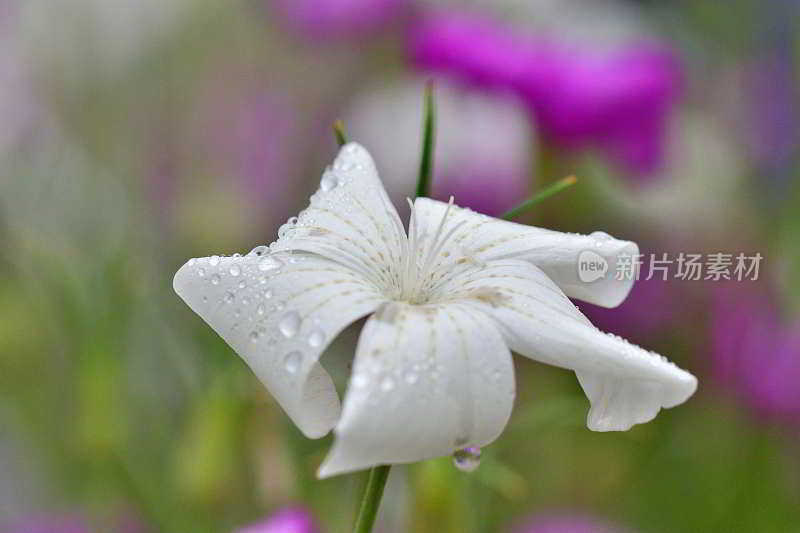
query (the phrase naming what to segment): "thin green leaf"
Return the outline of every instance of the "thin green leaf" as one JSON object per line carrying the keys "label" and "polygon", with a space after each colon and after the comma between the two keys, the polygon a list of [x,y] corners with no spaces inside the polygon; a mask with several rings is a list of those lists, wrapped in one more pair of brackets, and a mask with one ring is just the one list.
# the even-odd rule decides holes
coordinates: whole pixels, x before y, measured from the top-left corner
{"label": "thin green leaf", "polygon": [[500,218],[508,220],[515,218],[540,202],[554,195],[575,184],[577,180],[576,176],[570,175],[554,183],[538,192],[520,204],[500,216]]}

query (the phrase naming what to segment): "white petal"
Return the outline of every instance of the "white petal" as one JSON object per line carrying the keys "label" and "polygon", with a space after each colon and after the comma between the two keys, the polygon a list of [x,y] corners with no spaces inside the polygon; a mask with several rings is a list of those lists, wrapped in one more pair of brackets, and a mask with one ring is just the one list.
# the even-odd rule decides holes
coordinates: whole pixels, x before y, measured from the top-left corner
{"label": "white petal", "polygon": [[365,277],[380,286],[392,283],[391,268],[399,262],[404,236],[403,226],[382,185],[374,162],[366,150],[359,144],[349,143],[341,149],[332,166],[325,171],[321,179],[319,190],[311,197],[309,207],[300,213],[294,223],[288,223],[279,230],[279,240],[271,246],[272,251],[287,250],[302,250],[315,253],[336,261],[362,273]]}
{"label": "white petal", "polygon": [[324,477],[381,464],[413,462],[449,454],[465,446],[483,446],[493,441],[505,427],[512,408],[515,391],[513,369],[510,353],[491,318],[467,305],[457,304],[420,306],[392,303],[384,305],[367,323],[359,340],[353,373],[345,400],[341,419],[335,429],[336,439],[332,450],[319,471],[319,476]]}
{"label": "white petal", "polygon": [[[606,307],[616,307],[626,298],[638,273],[637,257],[639,252],[636,244],[630,241],[617,240],[602,232],[597,232],[587,235],[564,233],[505,221],[454,206],[448,216],[445,231],[459,224],[463,224],[442,250],[453,264],[465,254],[470,260],[481,262],[504,258],[516,258],[528,261],[542,269],[568,296]],[[425,198],[418,198],[414,204],[419,210],[417,214],[420,227],[429,234],[435,231],[443,217],[448,204]],[[579,260],[583,261],[588,258],[607,263],[606,275],[590,281],[582,281],[578,272]]]}
{"label": "white petal", "polygon": [[672,407],[685,401],[696,391],[697,379],[656,353],[647,351],[616,336],[604,333],[594,327],[549,278],[539,268],[523,260],[504,259],[491,262],[484,266],[479,274],[465,273],[449,281],[444,289],[454,298],[464,298],[494,317],[511,349],[521,354],[545,363],[574,370],[592,405],[588,420],[588,428],[600,431],[629,429],[633,425],[651,420],[662,407]]}
{"label": "white petal", "polygon": [[321,353],[335,336],[349,324],[377,308],[382,299],[370,284],[346,268],[330,260],[303,253],[277,253],[266,255],[252,253],[244,257],[203,258],[190,260],[175,274],[174,290],[242,357],[303,432],[311,438],[323,436],[336,424],[340,411],[339,399],[330,377],[317,361]]}

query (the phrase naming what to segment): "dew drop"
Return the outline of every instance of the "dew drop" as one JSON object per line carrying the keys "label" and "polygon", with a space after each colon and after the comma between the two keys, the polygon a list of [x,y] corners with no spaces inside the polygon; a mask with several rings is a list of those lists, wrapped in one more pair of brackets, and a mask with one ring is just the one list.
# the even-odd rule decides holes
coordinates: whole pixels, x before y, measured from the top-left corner
{"label": "dew drop", "polygon": [[325,172],[322,177],[320,182],[320,186],[321,190],[326,192],[331,190],[335,188],[339,185],[339,181],[337,176],[331,172]]}
{"label": "dew drop", "polygon": [[406,383],[413,385],[413,384],[417,383],[418,379],[418,375],[413,372],[409,371],[404,374],[404,379]]}
{"label": "dew drop", "polygon": [[213,274],[215,275],[212,275],[210,280],[212,284],[217,285],[220,283],[220,276],[217,274]]}
{"label": "dew drop", "polygon": [[325,340],[325,334],[322,330],[317,328],[313,330],[310,334],[308,338],[308,344],[312,347],[320,347]]}
{"label": "dew drop", "polygon": [[268,253],[269,249],[268,247],[264,245],[260,245],[252,249],[247,255],[250,256],[260,256],[264,255]]}
{"label": "dew drop", "polygon": [[259,304],[257,307],[256,311],[258,315],[264,315],[265,313],[265,308],[263,304]]}
{"label": "dew drop", "polygon": [[290,351],[284,358],[284,366],[288,373],[294,374],[299,368],[302,360],[302,356],[301,352],[297,351]]}
{"label": "dew drop", "polygon": [[265,257],[259,261],[258,266],[259,270],[264,271],[278,270],[282,266],[282,262],[276,258],[270,257]]}
{"label": "dew drop", "polygon": [[294,311],[290,311],[284,315],[279,324],[279,329],[285,337],[290,338],[297,334],[301,324],[301,319],[298,313]]}
{"label": "dew drop", "polygon": [[249,334],[249,338],[251,342],[255,343],[259,341],[260,336],[259,332],[254,330]]}
{"label": "dew drop", "polygon": [[237,265],[232,265],[229,269],[229,273],[233,276],[235,277],[240,275],[241,273],[241,268]]}
{"label": "dew drop", "polygon": [[225,293],[224,299],[225,303],[232,303],[235,299],[235,295],[233,292],[229,291]]}
{"label": "dew drop", "polygon": [[238,285],[239,288],[242,289],[246,288],[247,284],[244,280],[241,280]]}
{"label": "dew drop", "polygon": [[220,257],[216,255],[209,257],[209,264],[212,266],[216,266],[218,265],[220,261]]}
{"label": "dew drop", "polygon": [[381,381],[380,385],[380,389],[385,392],[388,392],[394,389],[395,385],[394,379],[390,376],[385,376]]}
{"label": "dew drop", "polygon": [[197,270],[197,273],[199,277],[203,277],[206,275],[206,271],[204,267],[203,269],[202,267]]}
{"label": "dew drop", "polygon": [[477,447],[469,447],[456,451],[453,455],[453,464],[460,470],[466,472],[472,472],[477,469],[480,464],[481,449]]}
{"label": "dew drop", "polygon": [[265,290],[263,294],[265,299],[271,299],[273,295],[272,290],[268,289],[266,290]]}

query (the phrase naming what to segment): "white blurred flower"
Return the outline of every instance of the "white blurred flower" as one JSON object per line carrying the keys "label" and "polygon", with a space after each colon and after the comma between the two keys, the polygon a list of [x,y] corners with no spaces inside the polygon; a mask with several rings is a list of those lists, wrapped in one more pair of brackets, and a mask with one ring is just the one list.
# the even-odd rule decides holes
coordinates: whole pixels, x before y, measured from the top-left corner
{"label": "white blurred flower", "polygon": [[[637,254],[637,245],[599,232],[588,236],[566,234],[494,219],[448,203],[420,197],[414,202],[407,232],[380,181],[372,158],[362,146],[352,143],[343,147],[332,167],[325,172],[308,208],[281,228],[278,240],[268,247],[262,245],[244,256],[192,258],[175,274],[174,289],[245,360],[307,437],[320,437],[334,428],[336,443],[318,472],[322,478],[379,464],[414,462],[493,442],[507,424],[516,392],[511,350],[546,363],[574,370],[591,403],[587,425],[597,431],[624,430],[653,418],[661,408],[679,405],[695,392],[697,380],[662,357],[595,329],[570,301],[568,296],[613,308],[625,298],[633,282],[609,276],[586,284],[578,276],[578,256],[589,249],[614,271],[623,254]],[[368,315],[356,349],[353,371],[342,408],[331,378],[318,360],[327,346],[348,324]]]}
{"label": "white blurred flower", "polygon": [[[436,86],[437,133],[433,183],[433,196],[440,198],[457,197],[461,205],[489,214],[498,214],[509,209],[527,196],[532,179],[530,167],[535,145],[526,111],[512,98],[485,94],[441,83]],[[423,81],[406,80],[401,82],[369,88],[356,98],[349,111],[344,116],[346,128],[353,138],[370,139],[368,148],[383,165],[382,177],[390,196],[395,203],[413,194],[418,172],[423,112]]]}

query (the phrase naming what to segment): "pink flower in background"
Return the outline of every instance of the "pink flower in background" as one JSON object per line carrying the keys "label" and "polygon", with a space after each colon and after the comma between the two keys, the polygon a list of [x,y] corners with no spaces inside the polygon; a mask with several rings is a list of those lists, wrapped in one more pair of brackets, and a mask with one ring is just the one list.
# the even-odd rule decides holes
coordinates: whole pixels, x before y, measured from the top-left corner
{"label": "pink flower in background", "polygon": [[513,533],[623,533],[629,530],[616,527],[600,519],[578,514],[554,514],[550,515],[537,516],[521,524],[513,529]]}
{"label": "pink flower in background", "polygon": [[678,96],[681,83],[681,70],[673,53],[662,47],[638,43],[617,51],[600,53],[585,49],[579,50],[551,40],[539,40],[516,33],[501,24],[473,15],[440,11],[423,18],[412,30],[410,40],[412,61],[421,69],[442,74],[465,83],[486,89],[511,92],[522,97],[544,139],[564,149],[600,148],[631,173],[646,177],[660,168],[664,158],[664,144],[668,115]]}
{"label": "pink flower in background", "polygon": [[719,381],[737,393],[738,397],[761,414],[772,417],[799,417],[800,411],[800,320],[787,321],[781,316],[774,301],[763,291],[729,286],[720,289],[714,294],[712,327],[713,373]]}
{"label": "pink flower in background", "polygon": [[409,0],[275,0],[274,5],[278,13],[290,29],[299,35],[312,40],[325,40],[346,37],[353,37],[373,32],[385,27],[398,18],[408,8]]}
{"label": "pink flower in background", "polygon": [[284,509],[275,513],[268,518],[262,521],[243,528],[237,531],[237,533],[320,533],[310,513],[305,509],[298,507]]}

